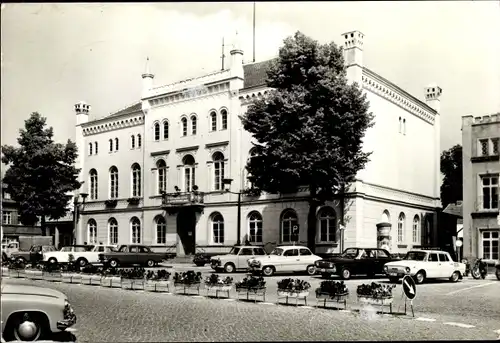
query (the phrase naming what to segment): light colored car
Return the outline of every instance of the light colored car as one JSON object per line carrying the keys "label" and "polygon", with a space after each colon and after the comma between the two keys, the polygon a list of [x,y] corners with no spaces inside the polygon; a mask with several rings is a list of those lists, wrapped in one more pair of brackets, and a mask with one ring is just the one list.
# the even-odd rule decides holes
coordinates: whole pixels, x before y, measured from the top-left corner
{"label": "light colored car", "polygon": [[17,284],[11,284],[3,281],[1,287],[1,303],[2,337],[7,341],[29,341],[42,340],[46,338],[52,333],[63,331],[72,326],[76,323],[76,316],[65,294],[53,289]]}
{"label": "light colored car", "polygon": [[254,246],[234,246],[228,254],[222,255],[217,255],[212,257],[210,261],[211,268],[217,271],[223,270],[228,273],[234,272],[235,270],[248,269],[248,260],[257,256],[265,256],[267,255],[265,251],[262,247]]}
{"label": "light colored car", "polygon": [[398,280],[406,275],[412,276],[417,284],[421,284],[427,279],[447,278],[453,282],[457,282],[462,279],[465,272],[466,266],[464,263],[454,262],[448,252],[437,250],[420,250],[410,250],[402,260],[386,263],[384,266],[384,271],[391,282],[398,282]]}
{"label": "light colored car", "polygon": [[69,255],[72,254],[76,263],[81,267],[82,267],[88,264],[95,264],[100,263],[99,258],[99,253],[106,253],[116,251],[116,246],[110,245],[75,245],[73,246],[69,246],[63,247],[60,251],[50,252],[44,253],[43,258],[43,262],[54,263],[65,263],[69,262]]}
{"label": "light colored car", "polygon": [[15,241],[9,241],[11,242],[3,243],[2,244],[2,259],[6,259],[10,258],[12,253],[20,251],[19,250],[19,242]]}
{"label": "light colored car", "polygon": [[249,270],[255,273],[260,272],[266,276],[271,276],[277,273],[305,272],[310,275],[314,275],[316,272],[315,262],[321,260],[322,258],[313,254],[306,246],[278,246],[267,256],[256,257],[248,260]]}

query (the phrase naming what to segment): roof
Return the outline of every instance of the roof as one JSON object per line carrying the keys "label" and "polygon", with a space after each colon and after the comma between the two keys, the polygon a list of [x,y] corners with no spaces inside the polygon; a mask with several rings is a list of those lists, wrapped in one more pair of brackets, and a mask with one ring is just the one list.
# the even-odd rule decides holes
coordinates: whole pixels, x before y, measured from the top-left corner
{"label": "roof", "polygon": [[134,113],[142,110],[142,104],[141,102],[137,102],[127,107],[117,111],[118,112],[111,113],[108,117],[120,116],[121,115]]}
{"label": "roof", "polygon": [[443,213],[445,213],[456,216],[461,218],[463,217],[463,213],[462,202],[460,201],[458,202],[449,204],[443,211]]}
{"label": "roof", "polygon": [[274,59],[243,65],[244,73],[244,89],[267,85],[266,84],[267,72],[275,61],[278,59],[276,58],[272,58]]}

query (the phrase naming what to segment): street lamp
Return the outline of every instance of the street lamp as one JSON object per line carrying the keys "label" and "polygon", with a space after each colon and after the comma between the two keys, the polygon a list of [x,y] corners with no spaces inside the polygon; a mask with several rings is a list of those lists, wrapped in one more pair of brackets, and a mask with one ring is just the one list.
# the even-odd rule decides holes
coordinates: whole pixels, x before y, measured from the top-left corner
{"label": "street lamp", "polygon": [[237,208],[237,240],[236,245],[241,245],[241,198],[242,192],[231,192],[229,189],[233,179],[224,179],[223,178],[222,183],[228,187],[224,190],[227,192],[232,194],[236,194],[238,195]]}
{"label": "street lamp", "polygon": [[[75,234],[77,229],[77,225],[80,213],[79,206],[81,203],[82,205],[82,210],[85,203],[87,196],[88,198],[88,193],[80,193],[80,194],[74,196],[74,200],[73,203],[74,207],[73,212],[73,220],[74,224],[73,233],[73,244],[76,244],[76,236]],[[79,195],[82,197],[82,203],[79,202]]]}

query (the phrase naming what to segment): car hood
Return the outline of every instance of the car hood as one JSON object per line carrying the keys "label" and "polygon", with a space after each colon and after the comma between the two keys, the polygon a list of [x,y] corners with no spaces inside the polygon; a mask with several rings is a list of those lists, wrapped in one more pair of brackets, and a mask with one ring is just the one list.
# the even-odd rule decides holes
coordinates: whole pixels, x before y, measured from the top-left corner
{"label": "car hood", "polygon": [[330,258],[320,260],[322,261],[336,263],[346,263],[356,261],[355,259],[348,258],[336,257],[332,257]]}
{"label": "car hood", "polygon": [[53,289],[35,286],[15,284],[3,283],[1,290],[2,295],[6,294],[15,295],[30,295],[50,297],[55,298],[62,299],[66,299],[66,296],[61,292]]}
{"label": "car hood", "polygon": [[410,265],[411,264],[413,265],[422,261],[408,260],[396,260],[398,261],[389,262],[384,265],[388,267],[406,266]]}

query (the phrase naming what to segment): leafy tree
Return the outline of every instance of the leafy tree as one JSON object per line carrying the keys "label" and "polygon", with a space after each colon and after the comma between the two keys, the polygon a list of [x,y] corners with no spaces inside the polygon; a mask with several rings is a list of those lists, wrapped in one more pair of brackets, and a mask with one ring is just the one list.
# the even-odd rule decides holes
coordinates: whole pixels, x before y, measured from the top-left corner
{"label": "leafy tree", "polygon": [[458,144],[442,152],[441,156],[440,167],[441,172],[444,176],[442,184],[440,189],[442,205],[444,209],[449,203],[454,203],[463,199],[463,181],[462,174],[463,176],[462,165],[462,146]]}
{"label": "leafy tree", "polygon": [[18,204],[21,222],[26,225],[33,225],[41,218],[42,235],[46,235],[45,221],[47,217],[55,220],[65,216],[68,210],[67,205],[70,198],[67,193],[80,187],[78,176],[79,170],[74,165],[77,155],[77,146],[69,140],[65,145],[53,143],[53,127],[46,128],[46,118],[35,112],[25,122],[25,128],[21,129],[18,141],[19,147],[15,147],[6,145],[2,146],[3,153],[2,162],[9,166],[3,180],[7,185],[7,190]]}
{"label": "leafy tree", "polygon": [[[286,39],[279,51],[279,57],[267,74],[267,85],[273,89],[265,98],[256,100],[250,105],[246,114],[241,117],[245,130],[249,131],[255,140],[255,155],[249,159],[246,167],[250,175],[249,179],[257,189],[271,193],[294,193],[302,186],[308,186],[309,198],[308,231],[308,245],[314,252],[316,232],[316,209],[326,201],[342,198],[341,204],[345,204],[344,191],[354,180],[357,172],[364,168],[370,154],[362,151],[362,139],[366,131],[373,124],[368,102],[357,84],[348,85],[342,49],[333,43],[320,44],[298,31],[294,36]],[[341,205],[343,213],[345,205]]]}

